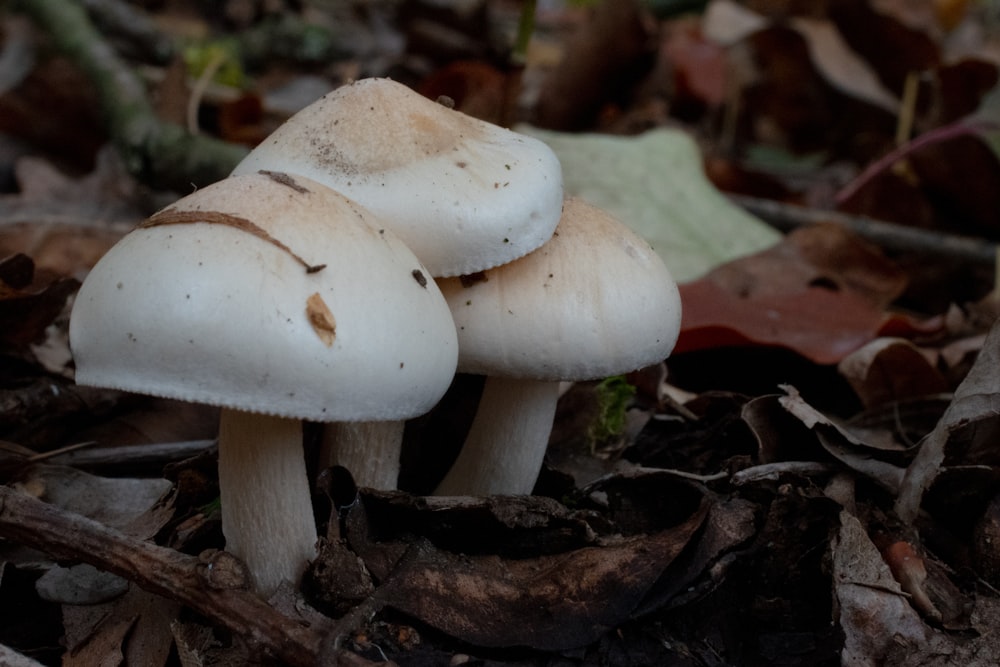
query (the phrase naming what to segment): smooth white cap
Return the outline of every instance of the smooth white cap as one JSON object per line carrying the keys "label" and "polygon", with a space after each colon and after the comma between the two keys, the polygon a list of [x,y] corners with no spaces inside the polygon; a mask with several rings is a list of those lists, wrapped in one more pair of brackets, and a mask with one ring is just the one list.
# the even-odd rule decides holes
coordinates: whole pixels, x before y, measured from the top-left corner
{"label": "smooth white cap", "polygon": [[282,174],[253,174],[226,179],[187,196],[157,214],[122,239],[94,266],[77,295],[71,319],[70,334],[79,384],[100,386],[300,419],[330,421],[404,419],[427,412],[447,389],[455,369],[458,342],[448,308],[430,275],[406,246],[359,205],[315,182]]}
{"label": "smooth white cap", "polygon": [[627,372],[664,360],[673,348],[680,330],[681,306],[678,288],[661,259],[646,242],[609,214],[578,199],[566,199],[562,219],[551,241],[521,259],[472,277],[439,279],[438,283],[452,310],[459,338],[459,371],[534,380],[587,380]]}
{"label": "smooth white cap", "polygon": [[340,87],[294,115],[248,155],[232,173],[251,173],[263,169],[299,174],[325,184],[355,200],[380,217],[406,243],[435,276],[452,276],[480,271],[516,259],[547,242],[558,223],[563,196],[561,165],[552,150],[543,142],[454,111],[388,79],[364,79]]}

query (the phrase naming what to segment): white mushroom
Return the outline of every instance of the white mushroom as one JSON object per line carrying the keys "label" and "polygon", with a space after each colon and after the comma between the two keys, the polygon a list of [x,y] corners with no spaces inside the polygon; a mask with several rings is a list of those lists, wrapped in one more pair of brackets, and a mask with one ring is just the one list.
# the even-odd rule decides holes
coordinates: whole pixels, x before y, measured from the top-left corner
{"label": "white mushroom", "polygon": [[315,550],[316,533],[302,451],[300,420],[400,420],[424,413],[440,399],[453,375],[457,350],[454,327],[444,300],[416,257],[371,214],[338,193],[305,178],[269,173],[233,177],[200,190],[157,213],[113,247],[89,274],[78,295],[71,318],[70,335],[80,384],[107,387],[222,406],[219,446],[220,487],[226,548],[246,561],[258,592],[268,596],[283,580],[296,583]]}
{"label": "white mushroom", "polygon": [[665,359],[679,335],[681,309],[678,289],[666,267],[650,246],[610,215],[577,199],[568,199],[557,231],[550,242],[523,258],[474,276],[438,280],[452,311],[459,337],[459,371],[488,375],[475,419],[458,458],[435,492],[440,495],[530,494],[542,463],[555,412],[559,381],[594,379],[627,372]]}
{"label": "white mushroom", "polygon": [[[449,109],[390,79],[372,78],[344,85],[294,115],[256,148],[234,169],[234,174],[266,169],[304,175],[346,194],[379,216],[410,248],[436,278],[475,272],[512,261],[548,241],[559,220],[563,196],[561,167],[555,154],[542,142]],[[335,463],[348,467],[360,485],[386,489],[396,488],[404,423],[354,423],[328,424],[324,433],[323,465]]]}
{"label": "white mushroom", "polygon": [[235,168],[234,174],[273,170],[302,175],[325,184],[364,205],[393,230],[436,277],[467,274],[509,262],[537,248],[550,238],[559,220],[563,196],[561,168],[557,157],[543,142],[451,110],[390,79],[371,78],[344,85],[298,112],[268,137]]}

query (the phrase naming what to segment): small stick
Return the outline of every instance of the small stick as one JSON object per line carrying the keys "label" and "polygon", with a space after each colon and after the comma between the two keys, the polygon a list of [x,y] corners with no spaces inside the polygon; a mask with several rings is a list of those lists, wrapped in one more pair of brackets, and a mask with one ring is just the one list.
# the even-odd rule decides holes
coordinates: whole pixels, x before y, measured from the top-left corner
{"label": "small stick", "polygon": [[899,252],[914,252],[943,257],[987,267],[994,267],[998,245],[978,238],[940,233],[866,217],[850,215],[835,211],[820,210],[764,199],[730,194],[731,201],[781,231],[787,231],[807,225],[828,222],[839,224],[882,248]]}
{"label": "small stick", "polygon": [[238,580],[230,585],[214,574],[210,562],[130,537],[91,519],[63,510],[5,486],[0,486],[0,537],[40,550],[57,559],[84,562],[127,579],[146,590],[186,605],[219,625],[227,628],[289,665],[304,667],[336,663],[360,666],[373,664],[358,656],[346,653],[334,656],[324,655],[324,642],[334,626],[324,622],[310,624],[285,616],[248,590],[239,587]]}
{"label": "small stick", "polygon": [[213,453],[217,446],[217,441],[213,439],[175,442],[153,443],[106,447],[92,447],[85,449],[76,449],[84,445],[95,443],[83,443],[30,457],[28,461],[48,460],[53,463],[86,468],[99,468],[104,466],[129,465],[149,465],[170,463],[207,453]]}

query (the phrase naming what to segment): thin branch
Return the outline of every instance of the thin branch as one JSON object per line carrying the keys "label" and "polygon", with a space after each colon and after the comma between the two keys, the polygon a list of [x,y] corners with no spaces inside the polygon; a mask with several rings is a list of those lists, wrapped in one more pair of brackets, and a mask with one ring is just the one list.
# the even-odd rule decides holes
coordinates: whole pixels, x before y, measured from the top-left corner
{"label": "thin branch", "polygon": [[70,451],[65,448],[60,450],[37,455],[37,459],[50,460],[54,463],[89,469],[120,466],[160,466],[203,454],[213,454],[216,448],[216,439],[174,442],[154,443],[107,447],[92,447]]}
{"label": "thin branch", "polygon": [[731,195],[730,200],[783,232],[799,227],[824,222],[832,222],[842,225],[860,236],[885,249],[898,252],[912,252],[953,259],[986,267],[993,267],[997,252],[997,244],[986,240],[931,231],[861,216],[855,216],[833,211],[819,210],[763,199],[744,196]]}
{"label": "thin branch", "polygon": [[[59,560],[80,561],[126,578],[145,590],[184,604],[221,626],[226,627],[289,665],[309,667],[320,664],[348,664],[360,666],[373,664],[353,654],[328,655],[324,648],[329,636],[336,628],[332,622],[316,621],[310,624],[283,615],[253,593],[238,586],[239,577],[232,583],[216,574],[219,570],[233,572],[232,568],[212,568],[216,561],[204,562],[198,558],[132,538],[91,519],[65,511],[7,487],[0,486],[0,537],[40,550]],[[230,564],[236,559],[232,558],[219,560],[220,566]]]}
{"label": "thin branch", "polygon": [[734,486],[741,486],[753,482],[766,480],[770,481],[777,480],[781,474],[807,475],[819,475],[832,473],[836,471],[836,467],[825,463],[809,461],[785,461],[773,463],[762,464],[740,470],[733,474],[730,480]]}
{"label": "thin branch", "polygon": [[92,83],[100,101],[107,129],[129,172],[141,180],[154,186],[183,191],[224,179],[248,150],[210,137],[192,135],[179,126],[161,122],[156,115],[140,79],[107,43],[93,25],[77,0],[16,0],[14,5],[30,17],[60,51],[83,71]]}

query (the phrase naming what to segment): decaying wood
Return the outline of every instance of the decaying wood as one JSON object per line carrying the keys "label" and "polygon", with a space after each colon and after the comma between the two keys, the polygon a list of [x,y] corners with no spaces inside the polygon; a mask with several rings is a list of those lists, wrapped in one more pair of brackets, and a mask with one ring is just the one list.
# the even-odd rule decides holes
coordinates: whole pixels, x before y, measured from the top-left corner
{"label": "decaying wood", "polygon": [[143,589],[184,604],[288,664],[305,667],[323,664],[346,664],[360,666],[371,664],[358,656],[328,648],[330,637],[338,633],[338,627],[324,619],[308,622],[283,615],[253,593],[239,586],[239,577],[220,576],[215,569],[224,569],[233,574],[233,568],[213,568],[214,560],[207,561],[146,542],[134,539],[91,519],[65,511],[7,487],[0,487],[0,537],[40,550],[57,559],[84,562],[126,578]]}

